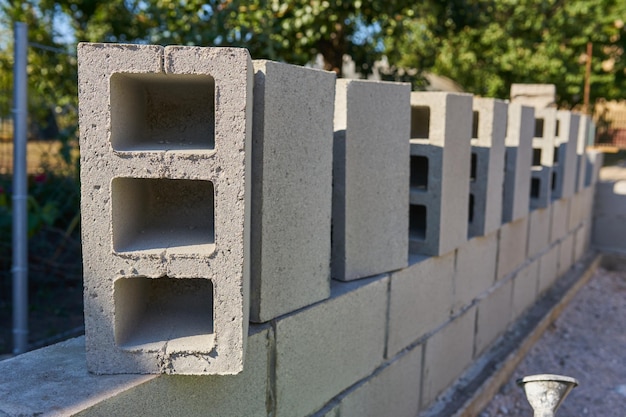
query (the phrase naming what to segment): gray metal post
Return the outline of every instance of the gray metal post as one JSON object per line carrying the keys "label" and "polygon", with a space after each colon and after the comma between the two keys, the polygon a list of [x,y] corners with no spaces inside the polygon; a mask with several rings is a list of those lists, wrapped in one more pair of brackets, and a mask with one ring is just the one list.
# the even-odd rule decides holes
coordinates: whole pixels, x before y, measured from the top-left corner
{"label": "gray metal post", "polygon": [[13,255],[12,262],[13,290],[13,331],[14,343],[13,354],[26,353],[28,344],[28,260],[27,199],[28,195],[27,182],[27,168],[26,151],[27,127],[27,25],[23,23],[16,23],[14,29],[14,94],[13,98],[14,132],[13,190],[12,197],[12,243]]}

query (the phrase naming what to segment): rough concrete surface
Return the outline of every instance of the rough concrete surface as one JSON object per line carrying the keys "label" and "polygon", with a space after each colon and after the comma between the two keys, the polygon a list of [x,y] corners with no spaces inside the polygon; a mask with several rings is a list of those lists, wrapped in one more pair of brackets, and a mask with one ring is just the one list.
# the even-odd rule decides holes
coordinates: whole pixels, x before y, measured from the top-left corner
{"label": "rough concrete surface", "polygon": [[619,270],[598,269],[588,284],[583,287],[559,317],[548,329],[517,368],[510,379],[482,412],[479,417],[532,416],[532,411],[523,392],[515,383],[518,378],[539,373],[551,373],[575,377],[581,385],[571,392],[557,412],[557,416],[574,417],[623,417],[626,401],[626,362],[623,357],[626,342],[626,268],[618,263]]}

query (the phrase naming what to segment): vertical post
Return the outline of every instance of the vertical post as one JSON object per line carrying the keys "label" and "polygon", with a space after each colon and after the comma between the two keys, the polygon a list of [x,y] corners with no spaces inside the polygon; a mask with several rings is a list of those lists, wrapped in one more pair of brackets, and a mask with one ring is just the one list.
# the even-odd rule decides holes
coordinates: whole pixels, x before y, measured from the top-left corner
{"label": "vertical post", "polygon": [[587,42],[587,50],[586,54],[587,56],[584,83],[583,114],[589,114],[590,86],[591,67],[592,59],[592,42]]}
{"label": "vertical post", "polygon": [[13,256],[12,260],[13,292],[13,333],[14,343],[13,354],[26,353],[28,341],[28,262],[27,219],[27,175],[26,171],[27,105],[27,25],[23,23],[16,23],[14,29],[14,94],[13,98],[14,134],[13,192],[12,197],[12,242]]}

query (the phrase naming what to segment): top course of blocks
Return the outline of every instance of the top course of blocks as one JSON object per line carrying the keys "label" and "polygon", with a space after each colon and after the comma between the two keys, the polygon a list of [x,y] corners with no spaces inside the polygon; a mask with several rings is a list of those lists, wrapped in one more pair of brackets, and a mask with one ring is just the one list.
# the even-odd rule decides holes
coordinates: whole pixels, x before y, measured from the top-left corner
{"label": "top course of blocks", "polygon": [[81,202],[87,360],[90,371],[101,374],[137,373],[208,374],[236,374],[242,371],[248,325],[250,184],[249,180],[252,113],[252,64],[247,50],[235,48],[163,47],[150,45],[80,44],[78,48],[81,150]]}

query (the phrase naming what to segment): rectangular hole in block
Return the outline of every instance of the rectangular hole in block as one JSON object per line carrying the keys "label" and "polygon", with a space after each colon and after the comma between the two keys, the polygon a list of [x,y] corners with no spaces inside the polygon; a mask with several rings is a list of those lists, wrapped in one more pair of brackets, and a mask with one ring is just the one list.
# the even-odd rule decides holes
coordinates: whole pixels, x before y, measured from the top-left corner
{"label": "rectangular hole in block", "polygon": [[409,236],[410,240],[425,240],[426,236],[427,217],[427,213],[426,206],[422,205],[410,205],[409,222]]}
{"label": "rectangular hole in block", "polygon": [[542,118],[536,118],[535,121],[535,132],[534,137],[539,138],[543,138],[544,136],[544,119]]}
{"label": "rectangular hole in block", "polygon": [[540,166],[542,165],[541,161],[542,155],[542,149],[540,148],[533,148],[532,166]]}
{"label": "rectangular hole in block", "polygon": [[531,181],[531,189],[530,196],[535,199],[539,198],[540,194],[540,192],[541,182],[539,178],[532,178]]}
{"label": "rectangular hole in block", "polygon": [[474,213],[475,199],[474,194],[470,193],[469,198],[469,223],[472,223],[474,219]]}
{"label": "rectangular hole in block", "polygon": [[559,147],[555,147],[554,150],[553,160],[553,164],[558,164],[559,160]]}
{"label": "rectangular hole in block", "polygon": [[472,138],[474,139],[478,138],[479,126],[479,112],[477,111],[473,111],[473,115],[472,132]]}
{"label": "rectangular hole in block", "polygon": [[194,253],[211,254],[214,249],[214,187],[212,181],[198,180],[130,178],[114,178],[112,184],[112,207],[113,247],[116,252],[143,251],[159,253],[166,249],[173,253]]}
{"label": "rectangular hole in block", "polygon": [[429,139],[430,117],[430,107],[426,106],[411,106],[411,138],[422,139]]}
{"label": "rectangular hole in block", "polygon": [[215,149],[215,79],[208,75],[136,74],[118,73],[112,75],[110,81],[111,95],[110,99],[111,113],[111,143],[114,150],[123,151],[161,151],[165,150],[202,151]]}
{"label": "rectangular hole in block", "polygon": [[470,176],[470,181],[476,181],[477,175],[477,154],[475,153],[471,153],[471,157]]}
{"label": "rectangular hole in block", "polygon": [[559,137],[560,127],[560,121],[558,120],[556,120],[555,131],[555,136]]}
{"label": "rectangular hole in block", "polygon": [[411,170],[410,175],[410,185],[412,189],[426,190],[428,186],[428,179],[429,161],[427,157],[421,156],[411,156],[410,165]]}
{"label": "rectangular hole in block", "polygon": [[130,350],[141,349],[158,352],[167,343],[168,351],[205,350],[213,345],[214,324],[213,301],[213,285],[210,280],[202,278],[179,278],[161,277],[157,278],[137,277],[117,279],[114,284],[115,330],[115,340],[119,347]]}
{"label": "rectangular hole in block", "polygon": [[551,182],[551,190],[554,191],[556,190],[557,180],[557,173],[553,171],[552,173]]}

